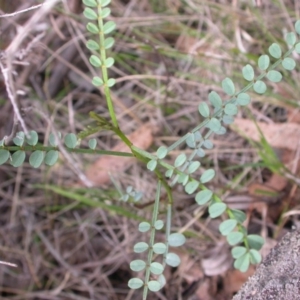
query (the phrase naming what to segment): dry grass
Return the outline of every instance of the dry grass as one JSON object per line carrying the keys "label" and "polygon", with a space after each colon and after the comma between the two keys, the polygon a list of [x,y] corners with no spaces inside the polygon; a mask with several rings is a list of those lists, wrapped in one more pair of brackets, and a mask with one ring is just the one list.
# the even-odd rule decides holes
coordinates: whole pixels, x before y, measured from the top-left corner
{"label": "dry grass", "polygon": [[[239,71],[244,64],[255,61],[275,39],[281,42],[283,31],[291,31],[293,22],[300,16],[299,1],[256,1],[144,0],[113,0],[112,15],[118,26],[114,56],[116,63],[111,72],[117,81],[113,97],[121,127],[129,134],[148,122],[155,128],[152,150],[163,144],[169,144],[201,122],[197,109],[198,103],[207,99],[208,92],[215,90],[221,93],[220,83],[225,76],[232,77],[240,88],[244,83]],[[0,299],[72,299],[119,300],[140,299],[142,294],[128,290],[127,281],[132,275],[128,265],[135,255],[132,250],[134,243],[147,238],[136,230],[137,222],[108,210],[74,201],[34,186],[43,183],[71,188],[80,181],[87,183],[84,169],[95,157],[77,156],[61,157],[60,163],[51,168],[33,169],[27,164],[17,170],[7,165],[0,166],[0,260],[15,263],[16,268],[0,264]],[[1,49],[2,62],[9,68],[9,83],[27,128],[37,130],[42,141],[46,141],[50,132],[54,130],[64,133],[77,133],[89,124],[88,111],[94,111],[108,118],[104,97],[90,85],[90,79],[95,72],[89,64],[84,42],[87,38],[80,1],[70,0],[64,5],[60,3],[51,8],[39,7],[31,11],[0,19]],[[175,209],[173,229],[184,232],[191,237],[184,249],[178,251],[185,264],[175,271],[167,270],[168,285],[161,293],[149,295],[149,299],[208,299],[230,299],[239,286],[246,278],[232,271],[229,252],[218,231],[219,220],[209,220],[204,209],[199,207],[178,187],[175,191]],[[257,149],[233,131],[215,140],[215,147],[202,162],[202,166],[214,165],[218,175],[213,184],[216,191],[233,207],[247,211],[249,232],[262,234],[272,242],[274,237],[294,224],[289,218],[286,225],[277,221],[283,212],[298,206],[295,197],[298,193],[297,187],[290,183],[280,193],[279,199],[256,197],[248,191],[251,183],[266,183],[272,174],[261,162]],[[298,114],[299,74],[294,70],[282,84],[271,86],[270,93],[264,96],[254,95],[250,110],[255,119],[286,123],[288,110]],[[114,175],[122,186],[132,185],[145,192],[145,203],[151,202],[155,192],[155,180],[141,165],[133,164]],[[96,202],[118,205],[140,217],[150,218],[151,206],[146,205],[143,209],[118,203],[113,186],[101,186],[95,190],[82,188],[80,193]],[[0,83],[0,137],[11,134],[14,123],[12,104],[9,100],[3,79]],[[14,1],[0,1],[0,9],[8,13],[28,8],[39,2],[18,0]],[[100,132],[97,137],[101,149],[110,149],[118,143],[110,133]],[[276,210],[275,217],[268,212]],[[211,276],[204,277],[205,272]]]}

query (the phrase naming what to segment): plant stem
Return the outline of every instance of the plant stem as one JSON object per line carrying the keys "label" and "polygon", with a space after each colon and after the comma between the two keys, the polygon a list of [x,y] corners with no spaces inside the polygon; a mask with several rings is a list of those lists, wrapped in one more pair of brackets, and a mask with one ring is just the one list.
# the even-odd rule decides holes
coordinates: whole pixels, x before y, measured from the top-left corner
{"label": "plant stem", "polygon": [[99,34],[100,56],[102,64],[101,68],[102,70],[102,76],[104,84],[104,91],[107,104],[110,116],[114,127],[119,128],[118,122],[116,116],[114,109],[113,103],[111,98],[110,89],[107,83],[108,83],[108,74],[106,64],[106,52],[104,47],[105,43],[105,37],[103,31],[103,20],[101,16],[102,14],[102,8],[101,4],[98,4],[98,25],[100,30]]}

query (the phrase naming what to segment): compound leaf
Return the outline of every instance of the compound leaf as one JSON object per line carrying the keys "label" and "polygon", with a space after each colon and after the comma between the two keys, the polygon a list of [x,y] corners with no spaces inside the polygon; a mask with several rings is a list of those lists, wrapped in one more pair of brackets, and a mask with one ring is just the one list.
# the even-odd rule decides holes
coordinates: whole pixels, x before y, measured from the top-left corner
{"label": "compound leaf", "polygon": [[280,46],[276,43],[273,43],[269,48],[269,52],[274,58],[279,59],[281,57],[282,53]]}
{"label": "compound leaf", "polygon": [[152,280],[148,282],[148,287],[150,291],[155,292],[159,291],[161,288],[161,284],[160,282],[155,280]]}
{"label": "compound leaf", "polygon": [[166,256],[166,264],[170,265],[168,266],[177,267],[180,263],[181,261],[178,255],[174,253],[168,253]]}
{"label": "compound leaf", "polygon": [[44,159],[44,152],[40,150],[36,150],[38,151],[34,151],[30,156],[29,161],[30,165],[34,168],[39,168],[42,163]]}
{"label": "compound leaf", "polygon": [[196,197],[195,198],[196,202],[200,205],[203,205],[210,201],[212,197],[213,193],[212,191],[207,189],[208,190],[203,190],[197,193]]}
{"label": "compound leaf", "polygon": [[75,134],[74,133],[70,133],[66,135],[64,141],[65,145],[69,148],[74,149],[76,146],[77,142],[77,138]]}
{"label": "compound leaf", "polygon": [[135,260],[131,262],[130,265],[130,269],[137,272],[144,270],[146,266],[146,263],[142,260]]}
{"label": "compound leaf", "polygon": [[270,59],[268,55],[261,55],[258,60],[258,65],[261,70],[265,70],[269,67],[270,61]]}
{"label": "compound leaf", "polygon": [[263,81],[259,80],[255,82],[253,86],[254,91],[259,94],[261,94],[265,93],[266,89],[267,89],[266,85]]}
{"label": "compound leaf", "polygon": [[150,270],[152,274],[158,275],[162,274],[162,273],[164,270],[164,268],[162,264],[157,262],[152,262],[150,265]]}
{"label": "compound leaf", "polygon": [[267,73],[267,77],[270,81],[275,82],[276,82],[276,83],[281,81],[282,79],[282,75],[279,71],[273,70],[272,70]]}
{"label": "compound leaf", "polygon": [[240,232],[236,231],[232,232],[230,232],[227,236],[227,241],[229,244],[229,245],[233,246],[239,243],[243,240],[244,235]]}
{"label": "compound leaf", "polygon": [[233,231],[233,230],[236,226],[238,222],[236,221],[238,220],[233,219],[229,219],[224,221],[220,224],[219,229],[219,230],[223,236],[226,236]]}
{"label": "compound leaf", "polygon": [[144,283],[141,279],[137,278],[133,278],[129,280],[128,284],[129,288],[133,289],[137,289],[143,286],[144,284]]}
{"label": "compound leaf", "polygon": [[218,217],[224,213],[227,207],[228,206],[224,203],[215,203],[210,206],[209,207],[208,212],[209,210],[209,214],[211,218],[215,218]]}
{"label": "compound leaf", "polygon": [[243,67],[242,72],[244,78],[248,81],[252,81],[254,78],[254,70],[252,66],[248,64],[247,65]]}
{"label": "compound leaf", "polygon": [[199,182],[195,180],[193,180],[189,182],[185,185],[185,190],[187,194],[193,194],[195,192],[199,185]]}
{"label": "compound leaf", "polygon": [[206,102],[201,102],[198,107],[198,110],[201,115],[205,118],[209,117],[210,113],[209,107],[208,106]]}
{"label": "compound leaf", "polygon": [[26,156],[25,151],[19,150],[15,152],[14,152],[11,157],[11,163],[14,167],[18,167],[21,166],[24,162]]}
{"label": "compound leaf", "polygon": [[57,161],[59,156],[59,152],[55,150],[49,150],[51,151],[47,152],[44,160],[45,164],[49,166],[53,166]]}
{"label": "compound leaf", "polygon": [[38,135],[36,131],[31,131],[27,134],[29,134],[29,137],[26,137],[26,142],[30,145],[35,146],[37,144],[38,140]]}
{"label": "compound leaf", "polygon": [[201,183],[206,183],[213,179],[215,175],[215,170],[213,169],[209,169],[205,171],[204,172],[201,176],[200,179]]}
{"label": "compound leaf", "polygon": [[282,66],[287,70],[292,70],[296,67],[296,63],[294,59],[287,57],[282,61]]}
{"label": "compound leaf", "polygon": [[170,234],[168,238],[168,244],[173,247],[177,247],[181,246],[185,243],[186,239],[184,235],[181,233],[172,233],[174,234]]}
{"label": "compound leaf", "polygon": [[4,149],[0,149],[0,165],[4,164],[8,160],[10,156],[10,152],[9,151]]}
{"label": "compound leaf", "polygon": [[225,93],[231,96],[234,95],[235,91],[235,87],[233,81],[229,78],[228,77],[226,78],[222,81],[222,87]]}

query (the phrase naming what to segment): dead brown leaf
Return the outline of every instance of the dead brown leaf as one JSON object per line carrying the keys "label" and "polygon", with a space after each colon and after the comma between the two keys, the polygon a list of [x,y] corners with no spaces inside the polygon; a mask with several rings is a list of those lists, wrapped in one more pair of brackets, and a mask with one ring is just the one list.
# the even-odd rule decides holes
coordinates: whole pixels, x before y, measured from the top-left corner
{"label": "dead brown leaf", "polygon": [[245,119],[237,118],[235,120],[234,126],[232,126],[233,129],[244,134],[251,139],[255,141],[260,141],[261,137],[260,133],[257,128],[258,125],[265,137],[268,143],[274,148],[287,149],[294,151],[299,147],[300,143],[300,125],[295,123],[279,123],[268,124],[261,122],[257,122],[257,126],[253,121]]}

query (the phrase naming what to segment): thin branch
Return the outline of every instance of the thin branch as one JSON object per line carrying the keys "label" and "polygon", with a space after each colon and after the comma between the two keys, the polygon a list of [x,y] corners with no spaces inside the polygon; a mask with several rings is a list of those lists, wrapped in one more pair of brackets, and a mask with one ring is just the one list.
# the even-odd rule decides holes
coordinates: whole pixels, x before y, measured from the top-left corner
{"label": "thin branch", "polygon": [[1,18],[11,17],[19,14],[24,13],[31,10],[36,9],[42,6],[43,5],[45,5],[43,4],[45,3],[33,6],[30,7],[23,10],[18,11],[16,12],[5,14],[0,15],[0,19]]}

